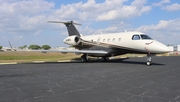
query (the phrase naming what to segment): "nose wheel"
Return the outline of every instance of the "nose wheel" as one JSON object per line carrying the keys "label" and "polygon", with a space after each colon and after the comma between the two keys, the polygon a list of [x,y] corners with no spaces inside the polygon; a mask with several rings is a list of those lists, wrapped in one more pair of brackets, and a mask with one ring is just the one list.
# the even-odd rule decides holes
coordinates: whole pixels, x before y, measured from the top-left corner
{"label": "nose wheel", "polygon": [[150,66],[152,63],[149,61],[147,61],[146,65],[147,63],[147,66]]}
{"label": "nose wheel", "polygon": [[147,64],[146,62],[147,66],[153,65],[152,64],[152,55],[151,54],[147,54]]}

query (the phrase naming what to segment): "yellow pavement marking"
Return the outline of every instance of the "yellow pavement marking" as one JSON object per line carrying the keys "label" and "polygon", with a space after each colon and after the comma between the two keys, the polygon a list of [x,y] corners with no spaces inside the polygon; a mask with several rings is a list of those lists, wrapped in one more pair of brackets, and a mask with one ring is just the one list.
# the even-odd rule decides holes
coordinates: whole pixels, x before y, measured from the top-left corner
{"label": "yellow pavement marking", "polygon": [[11,62],[9,63],[0,63],[0,65],[7,65],[10,64],[8,65],[13,64],[17,64],[17,62]]}

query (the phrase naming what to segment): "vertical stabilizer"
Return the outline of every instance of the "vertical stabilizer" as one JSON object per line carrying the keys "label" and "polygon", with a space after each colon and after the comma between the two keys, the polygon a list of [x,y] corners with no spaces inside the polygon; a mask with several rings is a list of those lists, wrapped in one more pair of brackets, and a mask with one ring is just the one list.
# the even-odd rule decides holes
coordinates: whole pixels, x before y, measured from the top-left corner
{"label": "vertical stabilizer", "polygon": [[75,35],[80,36],[80,34],[74,25],[74,24],[77,25],[82,25],[80,24],[72,22],[74,21],[65,22],[53,21],[49,21],[47,22],[54,23],[62,23],[66,25],[68,32],[69,36],[71,36]]}
{"label": "vertical stabilizer", "polygon": [[16,51],[15,48],[14,50],[10,41],[8,41],[12,51]]}

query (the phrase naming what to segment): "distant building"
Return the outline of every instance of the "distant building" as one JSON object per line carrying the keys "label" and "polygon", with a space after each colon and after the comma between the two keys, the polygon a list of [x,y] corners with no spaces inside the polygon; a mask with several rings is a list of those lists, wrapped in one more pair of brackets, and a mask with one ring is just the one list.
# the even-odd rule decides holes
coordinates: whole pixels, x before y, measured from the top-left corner
{"label": "distant building", "polygon": [[174,47],[174,51],[178,51],[178,45],[177,45],[175,46]]}
{"label": "distant building", "polygon": [[0,50],[7,51],[12,51],[12,49],[8,47],[4,47]]}
{"label": "distant building", "polygon": [[175,46],[171,45],[167,47],[169,48],[171,52],[176,51],[180,52],[180,45],[173,45]]}
{"label": "distant building", "polygon": [[174,50],[174,46],[168,46],[168,47],[172,53]]}
{"label": "distant building", "polygon": [[177,45],[177,51],[180,51],[180,45]]}

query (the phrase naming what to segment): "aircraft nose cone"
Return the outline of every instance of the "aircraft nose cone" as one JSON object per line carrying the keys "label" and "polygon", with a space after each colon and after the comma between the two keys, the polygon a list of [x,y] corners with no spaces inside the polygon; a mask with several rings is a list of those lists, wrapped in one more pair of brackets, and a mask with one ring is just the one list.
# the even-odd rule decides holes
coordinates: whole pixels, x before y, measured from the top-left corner
{"label": "aircraft nose cone", "polygon": [[165,45],[159,42],[156,42],[156,46],[158,46],[158,50],[163,53],[171,52],[170,51],[170,49]]}
{"label": "aircraft nose cone", "polygon": [[[170,52],[170,49],[165,45],[159,42],[154,40],[152,44],[150,44],[149,49],[150,52],[153,53],[166,53]],[[147,48],[148,50],[148,45]]]}
{"label": "aircraft nose cone", "polygon": [[170,49],[166,46],[165,45],[161,48],[162,52],[167,53],[165,52],[170,52]]}

